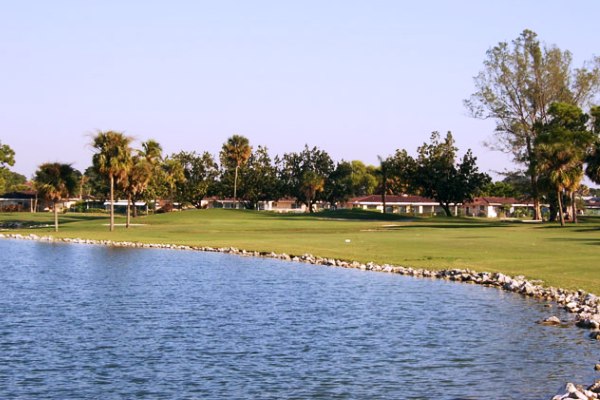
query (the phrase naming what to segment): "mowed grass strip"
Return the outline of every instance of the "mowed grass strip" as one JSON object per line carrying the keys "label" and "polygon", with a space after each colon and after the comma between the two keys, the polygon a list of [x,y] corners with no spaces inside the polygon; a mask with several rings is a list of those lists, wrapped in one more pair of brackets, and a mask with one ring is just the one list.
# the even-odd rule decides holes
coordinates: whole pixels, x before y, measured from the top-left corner
{"label": "mowed grass strip", "polygon": [[[312,215],[300,214],[279,214],[251,211],[210,209],[206,210],[192,210],[134,218],[132,227],[117,226],[115,232],[108,232],[108,215],[68,213],[60,216],[60,232],[54,233],[51,228],[38,226],[52,223],[52,215],[48,213],[12,213],[0,214],[0,225],[16,222],[38,227],[25,229],[11,229],[10,232],[42,235],[150,243],[165,243],[220,247],[235,247],[248,250],[283,252],[295,255],[309,253],[324,257],[436,269],[453,268],[468,268],[478,271],[501,272],[512,275],[523,275],[531,279],[542,279],[546,285],[574,289],[581,289],[600,294],[600,218],[583,218],[580,224],[561,228],[553,224],[544,225],[469,218],[416,218],[357,211],[324,212]],[[125,219],[119,216],[115,221],[122,225]]]}

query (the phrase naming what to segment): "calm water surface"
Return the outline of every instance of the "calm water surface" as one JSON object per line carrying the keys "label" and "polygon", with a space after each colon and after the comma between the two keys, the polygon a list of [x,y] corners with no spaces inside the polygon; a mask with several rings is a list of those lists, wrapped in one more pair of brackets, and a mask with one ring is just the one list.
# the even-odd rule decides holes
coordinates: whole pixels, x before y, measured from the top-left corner
{"label": "calm water surface", "polygon": [[546,399],[568,380],[590,382],[595,377],[591,367],[599,356],[598,344],[588,339],[584,330],[540,326],[534,322],[559,311],[532,300],[489,288],[376,273],[214,254],[160,250],[123,249],[1,240],[0,245],[0,399],[59,399],[82,398],[123,399],[223,399]]}

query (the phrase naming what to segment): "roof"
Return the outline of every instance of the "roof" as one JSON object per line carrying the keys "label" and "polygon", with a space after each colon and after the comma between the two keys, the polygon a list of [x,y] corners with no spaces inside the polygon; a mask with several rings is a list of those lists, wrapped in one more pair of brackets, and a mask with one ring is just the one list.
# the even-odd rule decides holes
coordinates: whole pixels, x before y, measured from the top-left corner
{"label": "roof", "polygon": [[584,200],[586,208],[600,208],[600,197],[591,197],[593,198],[586,199]]}
{"label": "roof", "polygon": [[498,205],[509,204],[514,205],[518,204],[523,205],[530,205],[533,203],[528,199],[521,200],[511,197],[494,197],[490,196],[488,197],[480,197],[474,198],[472,202],[466,202],[465,205]]}
{"label": "roof", "polygon": [[37,193],[37,192],[33,190],[27,190],[25,191],[18,191],[6,193],[0,195],[0,198],[9,199],[26,199],[35,198]]}
{"label": "roof", "polygon": [[[386,204],[413,204],[417,203],[438,204],[438,202],[433,199],[415,195],[386,195]],[[368,196],[353,198],[348,201],[350,203],[357,204],[361,203],[366,204],[374,203],[378,204],[382,204],[382,195],[370,195]]]}

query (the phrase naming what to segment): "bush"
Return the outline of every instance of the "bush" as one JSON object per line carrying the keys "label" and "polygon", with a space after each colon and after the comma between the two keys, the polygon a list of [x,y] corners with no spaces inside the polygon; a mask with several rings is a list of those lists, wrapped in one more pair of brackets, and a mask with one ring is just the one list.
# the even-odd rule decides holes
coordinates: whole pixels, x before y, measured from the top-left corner
{"label": "bush", "polygon": [[172,203],[166,203],[159,209],[155,211],[155,212],[159,214],[163,213],[167,213],[173,211],[174,207]]}

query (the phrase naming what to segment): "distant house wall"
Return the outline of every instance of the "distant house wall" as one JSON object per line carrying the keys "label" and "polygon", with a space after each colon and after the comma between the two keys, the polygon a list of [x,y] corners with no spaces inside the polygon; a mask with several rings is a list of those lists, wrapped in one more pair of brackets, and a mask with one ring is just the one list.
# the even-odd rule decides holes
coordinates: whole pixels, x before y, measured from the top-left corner
{"label": "distant house wall", "polygon": [[[441,206],[432,199],[419,196],[407,195],[388,195],[386,198],[386,212],[400,214],[424,215],[446,214]],[[351,199],[341,207],[343,208],[355,208],[383,212],[383,203],[381,195],[372,195]],[[458,213],[458,208],[454,204],[451,208],[454,215]]]}
{"label": "distant house wall", "polygon": [[514,216],[517,210],[532,210],[534,206],[533,203],[518,200],[513,198],[493,197],[479,197],[481,198],[476,198],[471,202],[465,203],[460,206],[462,215],[466,216],[475,217],[497,218]]}

